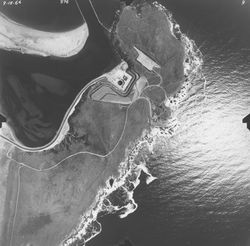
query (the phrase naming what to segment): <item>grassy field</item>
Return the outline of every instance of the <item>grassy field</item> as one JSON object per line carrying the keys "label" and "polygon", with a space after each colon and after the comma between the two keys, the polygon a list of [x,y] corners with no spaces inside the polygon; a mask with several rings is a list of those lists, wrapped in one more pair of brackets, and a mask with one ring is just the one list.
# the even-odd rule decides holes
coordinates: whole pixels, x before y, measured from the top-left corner
{"label": "grassy field", "polygon": [[118,104],[106,103],[95,101],[85,98],[76,108],[73,114],[69,119],[70,130],[62,142],[54,148],[52,149],[41,152],[27,152],[17,149],[12,153],[12,158],[18,162],[23,163],[33,168],[42,169],[50,168],[68,156],[80,152],[88,152],[101,155],[105,155],[114,148],[121,136],[125,124],[127,108],[126,106],[122,106]]}
{"label": "grassy field", "polygon": [[162,68],[158,72],[162,78],[162,86],[168,95],[174,93],[180,86],[183,81],[183,70],[184,48],[182,42],[177,39],[172,35],[170,27],[171,27],[169,20],[164,11],[159,11],[154,5],[147,4],[137,7],[126,6],[123,10],[116,28],[118,42],[121,49],[133,60],[135,69],[140,73],[143,73],[147,78],[152,77],[148,80],[153,84],[158,84],[160,79],[152,79],[153,74],[144,68],[135,61],[137,54],[134,48],[134,45],[155,61]]}
{"label": "grassy field", "polygon": [[[141,97],[128,106],[91,100],[85,93],[68,121],[70,129],[64,140],[53,149],[41,152],[25,152],[15,149],[12,153],[12,157],[16,162],[26,164],[20,168],[20,185],[15,189],[9,191],[9,201],[13,201],[17,195],[17,209],[11,208],[9,212],[10,225],[13,221],[12,246],[25,245],[29,243],[35,246],[56,246],[80,223],[80,219],[96,201],[96,197],[100,189],[104,188],[106,182],[111,176],[115,178],[119,173],[119,164],[126,159],[126,150],[134,144],[141,136],[144,131],[160,120],[166,120],[171,114],[170,109],[164,106],[164,102],[167,96],[176,92],[183,82],[183,69],[184,49],[182,43],[173,36],[170,29],[170,23],[165,13],[150,4],[139,7],[124,7],[117,24],[116,33],[121,50],[128,55],[133,67],[139,75],[147,77],[147,86],[143,91]],[[135,45],[162,67],[156,71],[149,71],[136,61],[136,53],[133,48]],[[8,240],[4,246],[10,246],[9,242],[11,233],[7,233]],[[15,175],[15,183],[19,179]]]}
{"label": "grassy field", "polygon": [[[0,245],[3,246],[7,245],[6,246],[10,245],[10,242],[12,234],[12,230],[14,223],[15,212],[17,199],[18,195],[19,167],[14,161],[11,161],[7,159],[3,160],[3,158],[1,158],[1,165],[3,165],[3,163],[8,166],[7,176],[4,182],[4,186],[5,192],[1,193],[1,195],[4,200],[4,208],[3,216],[1,219],[1,226],[2,228],[0,236]],[[3,177],[0,178],[3,179]]]}
{"label": "grassy field", "polygon": [[[127,117],[126,126],[124,130],[123,135],[113,152],[104,157],[96,156],[92,154],[80,153],[74,156],[70,157],[54,168],[47,171],[35,171],[26,167],[22,167],[20,173],[20,182],[18,203],[15,220],[13,243],[13,246],[18,246],[29,242],[39,246],[52,246],[56,245],[80,222],[79,219],[84,212],[95,202],[96,195],[99,189],[104,187],[106,181],[109,177],[118,175],[118,167],[125,157],[125,151],[128,146],[141,136],[142,132],[148,127],[150,122],[149,105],[147,100],[143,99],[139,99],[129,107]],[[116,128],[117,123],[116,119],[117,115],[113,115],[108,127],[112,129]],[[110,139],[113,132],[107,129],[106,138]],[[104,144],[100,141],[100,145]]]}

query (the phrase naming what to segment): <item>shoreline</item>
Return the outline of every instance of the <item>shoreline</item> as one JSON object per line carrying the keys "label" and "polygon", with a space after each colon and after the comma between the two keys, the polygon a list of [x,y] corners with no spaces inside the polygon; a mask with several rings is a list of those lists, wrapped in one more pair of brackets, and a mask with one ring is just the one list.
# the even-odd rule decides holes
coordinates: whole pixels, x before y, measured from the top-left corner
{"label": "shoreline", "polygon": [[[94,201],[87,211],[87,212],[83,214],[80,222],[69,236],[62,242],[61,246],[68,246],[75,243],[82,243],[83,245],[102,232],[102,227],[98,220],[98,216],[101,212],[108,213],[115,213],[120,212],[118,217],[124,218],[137,209],[137,205],[133,197],[133,193],[135,189],[140,183],[139,179],[142,171],[147,175],[146,183],[149,184],[155,180],[156,178],[152,176],[146,166],[143,162],[136,164],[135,160],[139,155],[140,150],[145,148],[147,151],[152,152],[154,148],[156,140],[159,138],[167,138],[172,135],[175,129],[175,124],[170,125],[169,118],[165,125],[160,127],[156,127],[152,125],[149,131],[144,131],[141,137],[127,147],[125,151],[124,160],[119,165],[117,169],[119,174],[115,177],[110,177],[106,180],[104,188],[100,186]],[[202,65],[199,58],[197,51],[194,50],[195,45],[193,41],[188,39],[183,33],[182,38],[186,40],[184,43],[185,48],[185,57],[191,58],[186,63],[184,59],[184,70],[186,74],[186,81],[180,84],[181,86],[175,94],[175,98],[178,103],[173,105],[171,103],[169,98],[167,98],[165,104],[169,104],[173,110],[177,107],[179,102],[180,102],[185,98],[181,95],[187,95],[187,91],[191,86],[193,80],[197,75],[199,67]],[[81,98],[81,95],[92,85],[91,83],[82,89],[67,112],[59,130],[56,136],[55,142],[48,146],[48,148],[54,147],[54,144],[57,144],[56,140],[60,141],[64,137],[65,131],[67,132],[69,126],[68,121],[66,125],[65,122],[73,111],[75,106]],[[119,189],[121,189],[126,195],[125,204],[121,206],[113,206],[107,197],[113,192]],[[111,178],[113,181],[112,186],[110,182]],[[180,92],[183,86],[183,92]],[[170,19],[169,21],[174,25]],[[92,83],[93,83],[97,80],[95,79]],[[195,62],[197,57],[197,62]]]}
{"label": "shoreline", "polygon": [[[140,183],[139,179],[142,171],[147,175],[146,183],[147,185],[154,181],[158,177],[153,177],[144,162],[138,165],[133,162],[138,155],[140,150],[146,147],[146,150],[152,153],[157,139],[164,139],[172,136],[178,126],[178,120],[175,118],[169,118],[164,127],[158,127],[152,126],[149,132],[144,132],[141,137],[132,145],[136,147],[131,150],[131,146],[127,148],[126,152],[125,159],[119,166],[119,176],[115,178],[111,177],[114,181],[112,188],[107,179],[105,187],[101,187],[92,206],[83,216],[80,223],[70,236],[67,237],[61,245],[64,246],[68,246],[72,243],[82,242],[83,245],[102,232],[102,227],[98,220],[98,214],[103,212],[108,214],[112,213],[116,213],[124,209],[126,210],[117,216],[124,218],[137,209],[137,205],[133,197],[134,190]],[[166,13],[172,28],[171,27],[172,34],[176,37],[174,30],[179,34],[184,46],[185,50],[184,68],[185,80],[175,94],[166,98],[165,105],[169,107],[173,110],[177,108],[181,101],[182,101],[188,96],[188,92],[192,85],[193,80],[198,76],[202,75],[200,69],[203,63],[201,51],[196,46],[193,40],[189,39],[186,35],[181,32],[178,24],[173,19],[166,8],[157,3],[157,8],[159,8]],[[127,193],[127,204],[121,207],[112,205],[106,197],[119,188],[125,189]],[[131,182],[127,180],[134,171],[135,175],[135,179]],[[120,55],[126,60],[124,56],[126,56],[119,48],[115,46]],[[133,184],[132,189],[126,186],[126,181]],[[113,36],[115,33],[111,32]]]}
{"label": "shoreline", "polygon": [[[139,165],[135,164],[134,161],[138,154],[141,149],[147,145],[148,149],[151,149],[150,146],[151,145],[148,140],[148,133],[144,131],[141,138],[139,138],[136,142],[126,149],[126,153],[124,161],[121,162],[119,166],[118,173],[119,173],[118,177],[111,177],[106,181],[106,185],[100,188],[92,205],[82,218],[81,222],[73,232],[61,245],[66,246],[77,242],[86,243],[101,232],[101,225],[98,221],[98,214],[102,212],[112,213],[126,210],[119,215],[120,218],[124,218],[131,213],[132,213],[137,209],[137,205],[133,198],[133,194],[134,190],[140,183],[139,177],[140,177],[142,170],[148,177],[148,184],[155,180],[156,178],[152,176],[144,163],[140,163]],[[113,206],[110,202],[107,197],[119,188],[124,189],[127,195],[126,204],[122,206]],[[98,225],[100,230],[96,230],[92,231],[93,224]],[[113,183],[111,187],[109,182],[111,178],[115,181]],[[126,182],[127,183],[132,184],[132,188],[129,188],[128,184],[126,186]],[[104,201],[109,204],[105,206]]]}
{"label": "shoreline", "polygon": [[80,51],[84,46],[89,36],[89,29],[87,23],[85,22],[80,26],[72,30],[64,32],[49,32],[37,30],[20,24],[10,19],[6,16],[4,14],[0,14],[0,22],[2,23],[0,29],[0,47],[5,50],[19,52],[23,54],[30,54],[42,56],[51,56],[60,57],[64,58],[73,56],[80,52]]}

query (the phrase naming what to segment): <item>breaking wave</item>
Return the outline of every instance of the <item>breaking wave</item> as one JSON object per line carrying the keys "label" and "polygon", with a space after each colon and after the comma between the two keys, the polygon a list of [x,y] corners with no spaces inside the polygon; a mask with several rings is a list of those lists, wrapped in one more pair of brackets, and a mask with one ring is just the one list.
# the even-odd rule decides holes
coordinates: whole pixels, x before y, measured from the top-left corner
{"label": "breaking wave", "polygon": [[[146,174],[146,183],[149,184],[158,178],[153,176],[147,168],[145,159],[139,157],[153,153],[157,139],[165,139],[173,135],[178,126],[178,119],[171,115],[165,126],[153,127],[149,131],[145,131],[139,140],[127,149],[126,154],[126,158],[119,166],[119,177],[110,177],[110,179],[106,181],[106,186],[100,189],[96,197],[95,202],[88,212],[83,215],[80,223],[66,240],[60,245],[65,246],[72,246],[83,245],[97,235],[102,231],[102,227],[98,220],[98,216],[102,216],[108,214],[117,214],[120,218],[124,218],[135,211],[138,206],[133,197],[134,190],[140,183],[140,177],[142,173]],[[154,6],[165,12],[170,21],[170,25],[172,33],[177,39],[181,40],[184,46],[185,50],[184,68],[185,80],[179,91],[173,97],[168,97],[165,101],[165,105],[170,108],[173,113],[179,105],[188,95],[188,90],[192,87],[193,81],[199,78],[203,78],[201,67],[203,62],[201,53],[193,41],[181,32],[179,26],[175,21],[170,13],[163,6],[156,2],[153,2]]]}

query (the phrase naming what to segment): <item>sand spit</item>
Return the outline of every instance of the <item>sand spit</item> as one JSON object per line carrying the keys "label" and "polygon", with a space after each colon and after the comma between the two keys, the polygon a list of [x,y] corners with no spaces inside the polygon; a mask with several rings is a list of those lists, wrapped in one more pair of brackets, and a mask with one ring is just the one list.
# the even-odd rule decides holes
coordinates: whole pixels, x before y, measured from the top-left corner
{"label": "sand spit", "polygon": [[40,31],[17,23],[11,20],[6,16],[0,13],[0,49],[15,51],[25,54],[44,56],[69,57],[78,54],[85,44],[89,35],[88,27],[86,22],[77,28],[69,31],[63,32],[50,32]]}

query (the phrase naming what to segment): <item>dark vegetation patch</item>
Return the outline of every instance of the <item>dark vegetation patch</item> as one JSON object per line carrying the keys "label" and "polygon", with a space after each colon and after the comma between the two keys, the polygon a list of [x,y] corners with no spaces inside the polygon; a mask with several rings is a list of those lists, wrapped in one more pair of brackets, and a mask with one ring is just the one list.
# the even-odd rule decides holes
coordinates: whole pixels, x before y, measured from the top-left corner
{"label": "dark vegetation patch", "polygon": [[49,214],[40,213],[38,216],[34,217],[30,217],[27,222],[27,224],[22,227],[20,231],[20,233],[25,234],[32,234],[36,233],[45,226],[51,223],[52,222],[51,218]]}
{"label": "dark vegetation patch", "polygon": [[70,130],[61,143],[51,150],[35,153],[37,152],[25,152],[18,149],[14,152],[12,158],[19,162],[21,162],[36,168],[40,167],[45,168],[51,167],[69,155],[79,152],[87,151],[93,153],[105,155],[114,147],[121,136],[124,126],[126,117],[127,107],[116,104],[93,101],[84,97],[83,100],[77,105],[73,114],[69,119]]}
{"label": "dark vegetation patch", "polygon": [[143,91],[142,96],[144,96],[150,99],[150,101],[156,105],[160,105],[165,99],[165,91],[159,86],[152,86],[145,88]]}
{"label": "dark vegetation patch", "polygon": [[[136,61],[137,53],[133,48],[135,46],[145,53],[161,66],[159,73],[163,79],[162,87],[166,90],[167,94],[171,94],[175,92],[183,81],[184,71],[183,67],[184,53],[184,48],[181,42],[173,36],[170,29],[171,25],[165,12],[148,3],[144,3],[136,6],[126,6],[123,10],[117,22],[114,38],[114,43],[127,59],[131,66],[135,67],[138,70],[138,65]],[[144,68],[139,68],[142,71],[136,71],[142,74],[147,73]]]}
{"label": "dark vegetation patch", "polygon": [[[72,228],[79,223],[79,219],[89,208],[93,203],[97,193],[100,189],[110,177],[117,177],[119,165],[124,160],[127,146],[131,146],[141,135],[144,130],[149,126],[150,117],[149,112],[149,103],[144,99],[137,99],[128,110],[128,120],[121,140],[118,145],[112,153],[106,157],[101,157],[83,153],[69,157],[58,166],[48,171],[36,172],[28,168],[23,168],[20,177],[20,187],[18,208],[16,213],[19,223],[16,223],[14,230],[13,240],[18,242],[29,243],[31,236],[34,242],[40,245],[54,245],[58,244],[58,240],[69,233],[69,228]],[[36,223],[41,219],[30,220],[27,225],[22,223],[29,215],[30,211],[38,211],[38,209],[52,215],[53,220],[46,230],[40,230],[38,235],[29,235],[23,233],[29,231],[33,225],[37,231],[50,221],[45,220],[42,225]],[[115,127],[115,122],[109,127]]]}

